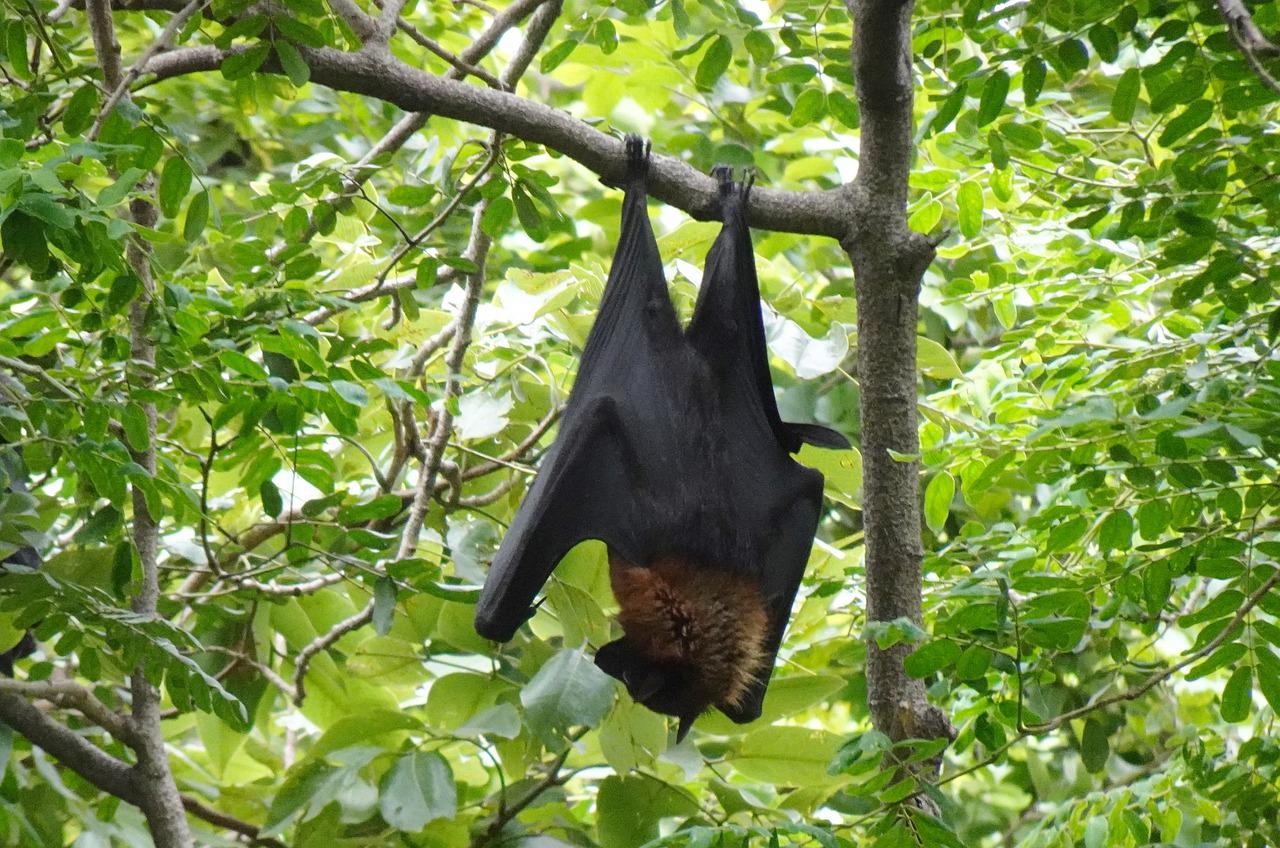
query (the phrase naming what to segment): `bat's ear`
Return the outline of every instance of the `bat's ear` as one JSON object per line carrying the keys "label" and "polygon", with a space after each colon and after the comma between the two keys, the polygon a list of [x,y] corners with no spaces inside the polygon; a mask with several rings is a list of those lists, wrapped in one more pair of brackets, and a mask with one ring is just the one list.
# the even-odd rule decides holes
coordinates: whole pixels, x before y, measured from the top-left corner
{"label": "bat's ear", "polygon": [[696,712],[695,714],[687,714],[680,717],[676,740],[677,744],[681,743],[686,737],[690,731],[697,716]]}

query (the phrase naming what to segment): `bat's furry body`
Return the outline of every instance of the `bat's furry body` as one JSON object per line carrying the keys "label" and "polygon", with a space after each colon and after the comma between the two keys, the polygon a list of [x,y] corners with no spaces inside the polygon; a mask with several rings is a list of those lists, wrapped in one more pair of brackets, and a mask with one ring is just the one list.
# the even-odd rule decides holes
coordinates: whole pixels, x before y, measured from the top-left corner
{"label": "bat's furry body", "polygon": [[764,662],[768,617],[759,588],[736,572],[712,566],[695,566],[676,557],[663,557],[645,566],[635,566],[614,555],[610,557],[611,586],[620,610],[618,619],[627,640],[639,656],[655,665],[684,669],[687,685],[686,696],[699,713],[711,706],[729,710],[740,709],[751,687],[759,676]]}

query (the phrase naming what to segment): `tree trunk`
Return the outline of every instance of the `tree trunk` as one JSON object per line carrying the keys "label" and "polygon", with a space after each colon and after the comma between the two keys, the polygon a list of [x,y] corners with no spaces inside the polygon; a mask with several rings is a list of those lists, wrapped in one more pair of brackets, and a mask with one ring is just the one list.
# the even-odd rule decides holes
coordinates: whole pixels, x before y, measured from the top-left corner
{"label": "tree trunk", "polygon": [[[917,312],[921,279],[935,252],[931,241],[907,228],[906,204],[913,147],[913,78],[911,70],[910,21],[913,3],[896,0],[848,0],[855,23],[853,59],[861,117],[860,165],[854,188],[862,214],[843,243],[854,267],[858,318],[858,354],[868,623],[905,619],[921,624],[922,556],[919,487],[916,344]],[[892,739],[951,737],[953,733],[944,713],[927,703],[923,682],[905,674],[903,660],[913,647],[902,643],[882,650],[870,639],[867,648],[868,702],[875,726]]]}

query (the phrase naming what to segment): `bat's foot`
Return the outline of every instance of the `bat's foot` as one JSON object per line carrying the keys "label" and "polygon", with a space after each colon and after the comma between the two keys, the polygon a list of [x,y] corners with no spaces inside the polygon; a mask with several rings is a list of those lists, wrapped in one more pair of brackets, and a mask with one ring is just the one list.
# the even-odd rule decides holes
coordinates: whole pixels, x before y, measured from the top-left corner
{"label": "bat's foot", "polygon": [[627,134],[625,138],[625,147],[627,162],[627,178],[631,181],[645,181],[648,174],[651,149],[651,143],[636,134]]}
{"label": "bat's foot", "polygon": [[721,209],[721,215],[722,221],[730,198],[736,198],[744,209],[748,201],[750,192],[755,180],[755,169],[747,168],[743,169],[741,181],[734,181],[734,167],[723,164],[715,165],[711,172],[712,177],[717,180]]}

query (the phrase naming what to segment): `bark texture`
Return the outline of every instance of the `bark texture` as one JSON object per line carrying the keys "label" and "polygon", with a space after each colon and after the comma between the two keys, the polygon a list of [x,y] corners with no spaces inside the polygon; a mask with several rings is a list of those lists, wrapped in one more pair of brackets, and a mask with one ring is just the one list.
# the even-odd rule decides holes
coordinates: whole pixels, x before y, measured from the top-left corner
{"label": "bark texture", "polygon": [[[861,402],[860,413],[864,476],[863,513],[865,528],[868,622],[888,622],[902,618],[921,624],[922,558],[918,460],[896,460],[893,454],[915,456],[918,452],[916,336],[919,292],[922,275],[935,255],[932,243],[907,227],[906,205],[913,146],[913,84],[910,43],[912,3],[899,0],[849,0],[855,24],[853,59],[862,124],[859,172],[854,184],[862,214],[843,244],[854,266],[858,317],[858,368]],[[923,682],[906,674],[902,662],[912,646],[903,643],[882,650],[869,639],[867,665],[869,705],[875,726],[892,739],[951,737],[954,733],[945,715],[927,702]]]}

